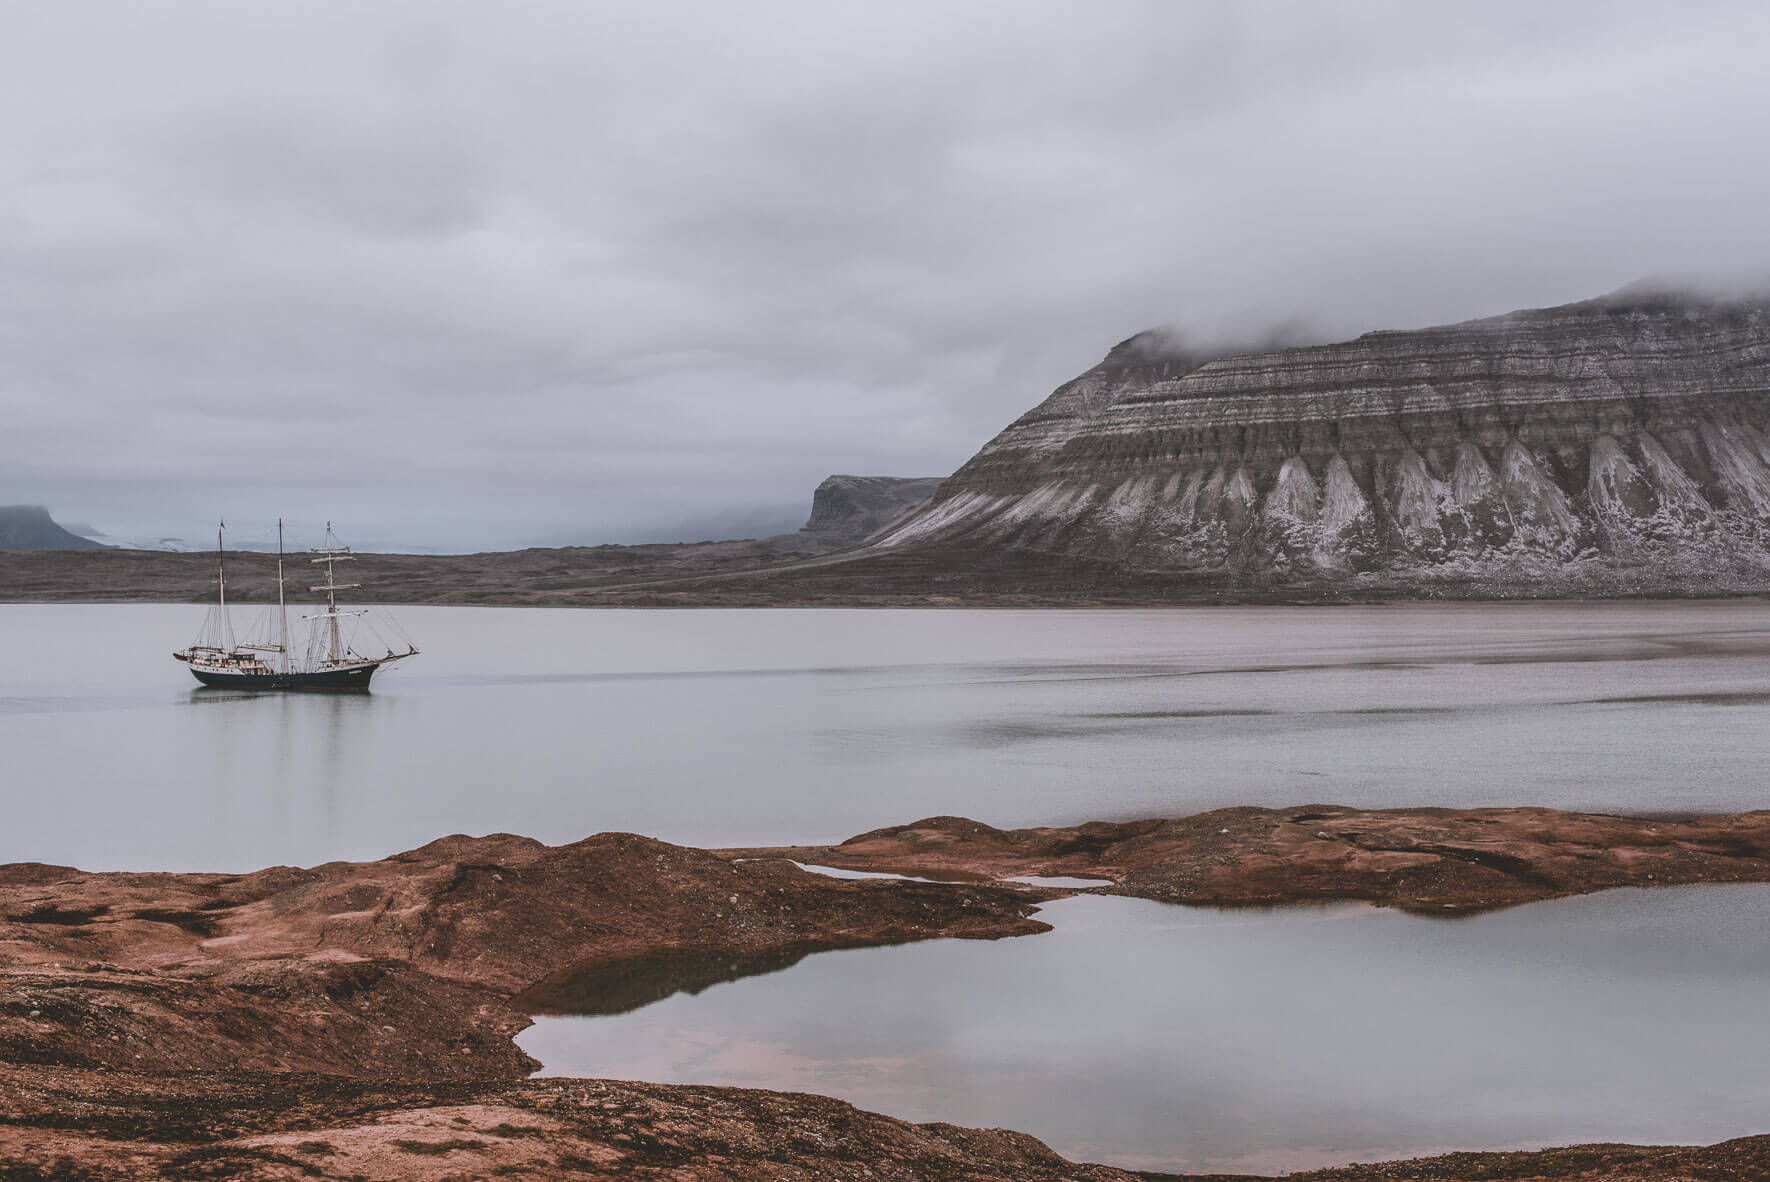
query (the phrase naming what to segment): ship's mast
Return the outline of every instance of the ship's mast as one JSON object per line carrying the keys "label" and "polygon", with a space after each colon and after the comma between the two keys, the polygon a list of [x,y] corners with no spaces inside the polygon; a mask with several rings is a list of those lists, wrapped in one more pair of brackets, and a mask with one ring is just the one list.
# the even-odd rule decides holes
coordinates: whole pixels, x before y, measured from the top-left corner
{"label": "ship's mast", "polygon": [[311,591],[324,591],[327,595],[327,611],[321,614],[328,622],[328,646],[326,662],[342,661],[344,651],[338,621],[341,614],[337,608],[335,592],[339,590],[356,588],[359,584],[336,584],[334,562],[355,559],[348,546],[338,546],[332,532],[331,522],[327,522],[324,546],[312,549],[310,553],[321,555],[310,560],[314,563],[327,565],[327,578],[324,584],[310,587]]}
{"label": "ship's mast", "polygon": [[[340,631],[335,594],[337,588],[333,563],[338,559],[335,555],[327,564],[327,581],[325,585],[328,599],[329,642],[329,658],[336,661],[340,654]],[[332,547],[334,541],[331,523],[327,521],[325,543],[328,548]]]}
{"label": "ship's mast", "polygon": [[284,559],[284,537],[283,522],[280,517],[278,522],[279,538],[278,563],[277,571],[278,575],[280,641],[282,672],[286,674],[290,671],[289,640],[285,596]]}
{"label": "ship's mast", "polygon": [[218,601],[205,623],[201,640],[205,646],[219,653],[231,652],[237,647],[227,609],[225,583],[225,558],[224,537],[225,523],[218,523],[217,539],[217,575]]}

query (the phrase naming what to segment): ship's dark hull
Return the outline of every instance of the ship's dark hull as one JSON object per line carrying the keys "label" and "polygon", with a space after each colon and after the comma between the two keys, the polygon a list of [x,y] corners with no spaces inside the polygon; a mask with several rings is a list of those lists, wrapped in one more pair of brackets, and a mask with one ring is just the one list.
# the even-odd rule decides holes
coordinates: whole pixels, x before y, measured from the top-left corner
{"label": "ship's dark hull", "polygon": [[206,686],[254,691],[287,690],[313,690],[320,691],[367,690],[378,664],[365,664],[351,667],[310,672],[274,673],[222,672],[190,666],[191,673]]}

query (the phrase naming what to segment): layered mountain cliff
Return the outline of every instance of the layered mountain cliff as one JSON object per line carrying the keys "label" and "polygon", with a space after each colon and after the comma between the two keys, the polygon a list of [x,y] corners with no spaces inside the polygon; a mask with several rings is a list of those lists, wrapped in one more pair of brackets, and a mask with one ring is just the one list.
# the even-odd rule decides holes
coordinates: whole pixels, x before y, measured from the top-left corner
{"label": "layered mountain cliff", "polygon": [[898,522],[876,541],[883,548],[1033,550],[1113,562],[1145,571],[1219,571],[1257,580],[1337,580],[1395,571],[1432,578],[1496,575],[1550,583],[1590,569],[1684,578],[1709,572],[1748,582],[1770,571],[1770,300],[1704,300],[1663,292],[1629,290],[1596,300],[1416,331],[1377,331],[1348,342],[1206,359],[1186,356],[1157,333],[1133,337],[1007,428],[942,485],[930,504]]}

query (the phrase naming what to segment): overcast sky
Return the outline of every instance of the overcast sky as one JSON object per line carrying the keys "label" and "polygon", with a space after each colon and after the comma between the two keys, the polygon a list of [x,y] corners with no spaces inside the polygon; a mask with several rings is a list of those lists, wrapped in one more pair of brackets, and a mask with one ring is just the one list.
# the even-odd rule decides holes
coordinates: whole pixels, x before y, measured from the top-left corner
{"label": "overcast sky", "polygon": [[37,502],[121,536],[200,535],[223,513],[250,539],[283,513],[303,524],[332,515],[349,541],[445,550],[756,531],[801,515],[823,475],[948,473],[1007,422],[1136,330],[1166,324],[1204,339],[1255,337],[1286,324],[1337,337],[1587,298],[1649,274],[1722,275],[1770,269],[1770,5],[1530,4],[807,3],[111,3],[0,3],[0,503]]}

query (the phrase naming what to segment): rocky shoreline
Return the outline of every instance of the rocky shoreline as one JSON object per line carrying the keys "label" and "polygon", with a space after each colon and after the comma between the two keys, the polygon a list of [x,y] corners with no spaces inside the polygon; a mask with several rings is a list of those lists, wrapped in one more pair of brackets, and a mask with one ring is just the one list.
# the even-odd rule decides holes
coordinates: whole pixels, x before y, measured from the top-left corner
{"label": "rocky shoreline", "polygon": [[[1276,905],[1311,901],[1360,900],[1426,915],[1465,914],[1613,888],[1770,880],[1770,811],[1707,817],[1640,818],[1532,808],[1359,810],[1330,804],[1283,809],[1227,808],[1184,818],[1003,831],[964,818],[939,817],[859,835],[835,846],[789,848],[795,860],[846,869],[985,881],[1024,875],[1106,879],[1091,891],[1198,905]],[[741,856],[780,856],[779,850],[720,851]]]}
{"label": "rocky shoreline", "polygon": [[519,1078],[537,1066],[510,1041],[529,1022],[512,998],[555,972],[689,948],[724,956],[895,943],[939,937],[992,938],[1048,930],[1030,914],[1050,894],[981,884],[958,891],[936,885],[837,880],[803,871],[784,860],[740,860],[627,834],[604,834],[557,848],[510,835],[447,838],[380,861],[264,870],[251,875],[81,873],[70,868],[25,864],[0,867],[0,976],[11,994],[0,1009],[0,1061],[143,1070],[253,1069],[333,1072],[363,1078]]}
{"label": "rocky shoreline", "polygon": [[[1237,1175],[1174,1175],[1071,1162],[1024,1133],[900,1121],[821,1096],[743,1089],[570,1079],[395,1082],[288,1073],[218,1072],[151,1074],[0,1066],[0,1173],[19,1182],[76,1179],[115,1182],[152,1178],[281,1182],[303,1178],[439,1181],[467,1179],[609,1177],[705,1182],[943,1182],[1256,1182]],[[1703,1147],[1594,1145],[1521,1152],[1465,1153],[1289,1174],[1301,1182],[1445,1182],[1559,1179],[1565,1182],[1748,1182],[1770,1176],[1770,1137],[1758,1136]]]}
{"label": "rocky shoreline", "polygon": [[[554,847],[516,836],[452,837],[377,862],[274,868],[247,875],[94,873],[32,863],[0,867],[0,1166],[6,1177],[434,1177],[615,1175],[684,1178],[1132,1178],[1124,1171],[1068,1163],[1023,1134],[907,1124],[816,1096],[591,1080],[525,1079],[536,1065],[512,1040],[554,989],[590,990],[609,1013],[691,986],[710,959],[728,974],[827,949],[950,937],[990,939],[1043,932],[1037,905],[1084,889],[1186,903],[1253,904],[1356,898],[1431,914],[1458,914],[1619,886],[1770,881],[1770,812],[1694,818],[1625,818],[1529,809],[1363,811],[1316,805],[1288,810],[1228,809],[1186,818],[1005,831],[955,817],[864,833],[837,846],[704,851],[619,833]],[[1770,1163],[1770,1138],[1700,1150],[1604,1148],[1471,1156],[1322,1172],[1321,1179],[1495,1177],[1752,1177],[1740,1165]],[[801,869],[794,861],[950,880],[840,879]],[[1090,877],[1103,885],[1036,885],[1003,880],[1023,876]]]}

